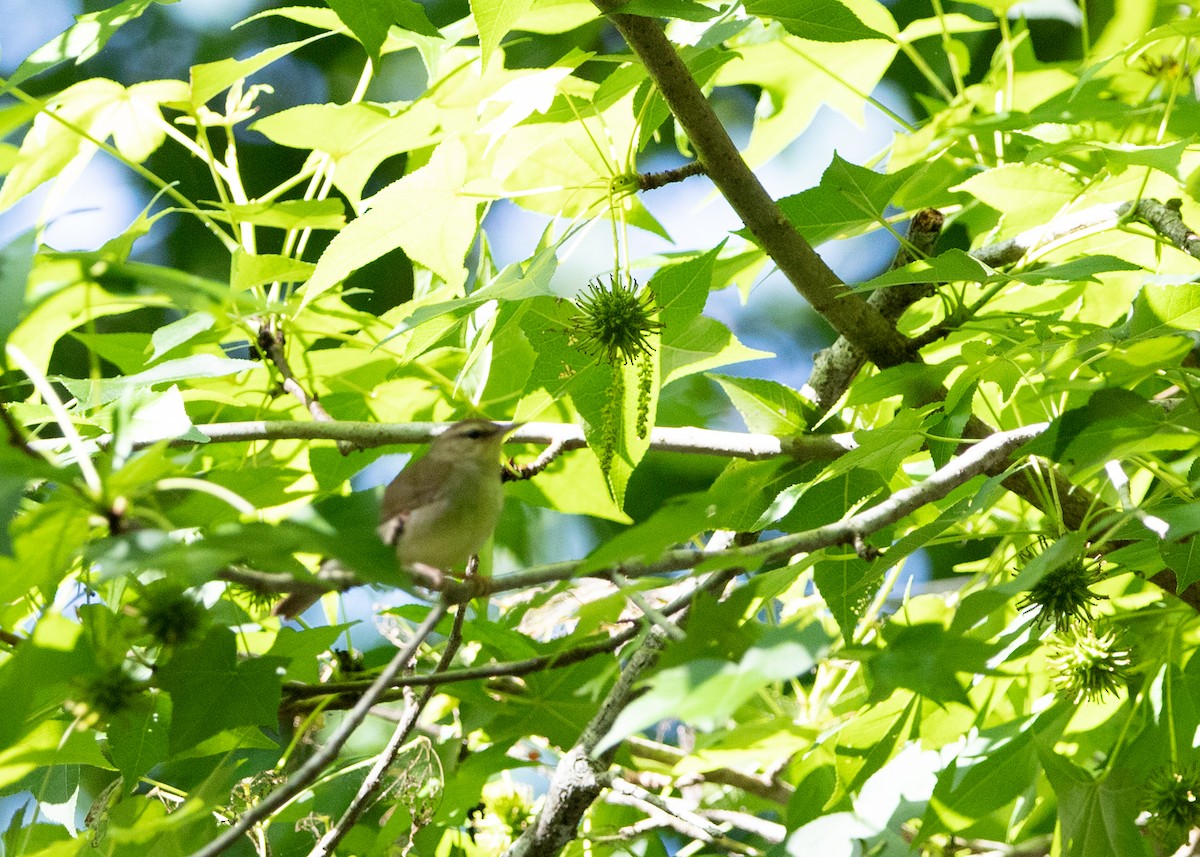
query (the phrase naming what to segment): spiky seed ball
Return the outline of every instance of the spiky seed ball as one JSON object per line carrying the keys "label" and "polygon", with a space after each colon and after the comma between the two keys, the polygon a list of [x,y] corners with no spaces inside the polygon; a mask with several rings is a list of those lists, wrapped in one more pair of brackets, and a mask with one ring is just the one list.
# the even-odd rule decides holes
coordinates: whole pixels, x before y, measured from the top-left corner
{"label": "spiky seed ball", "polygon": [[180,587],[168,581],[159,581],[146,588],[138,606],[146,630],[160,645],[169,646],[182,644],[197,638],[207,622],[207,613],[204,607]]}
{"label": "spiky seed ball", "polygon": [[1057,631],[1067,631],[1075,622],[1086,621],[1092,619],[1092,605],[1104,598],[1092,591],[1091,586],[1102,578],[1097,566],[1090,565],[1081,559],[1074,559],[1048,572],[1017,605],[1020,609],[1035,608],[1037,612],[1034,622],[1039,628],[1051,623]]}
{"label": "spiky seed ball", "polygon": [[609,277],[609,287],[604,287],[598,279],[592,281],[582,295],[574,301],[580,313],[573,324],[580,350],[590,354],[602,353],[610,365],[633,363],[641,356],[652,353],[649,337],[663,328],[662,324],[653,317],[657,309],[653,297],[648,290],[640,290],[636,280],[616,274]]}
{"label": "spiky seed ball", "polygon": [[1116,635],[1110,632],[1098,636],[1091,626],[1062,636],[1056,640],[1048,661],[1054,672],[1054,682],[1059,691],[1077,704],[1083,700],[1095,702],[1110,694],[1115,694],[1127,681],[1127,669],[1130,664],[1130,650],[1117,647]]}
{"label": "spiky seed ball", "polygon": [[88,677],[77,682],[78,691],[74,700],[68,703],[68,709],[85,723],[90,725],[109,718],[127,708],[144,689],[144,684],[136,679],[121,666],[114,666],[99,674]]}
{"label": "spiky seed ball", "polygon": [[1200,766],[1192,764],[1181,768],[1172,766],[1159,771],[1148,781],[1144,806],[1149,815],[1148,828],[1156,837],[1163,841],[1168,852],[1176,850],[1187,838],[1191,830],[1200,827]]}

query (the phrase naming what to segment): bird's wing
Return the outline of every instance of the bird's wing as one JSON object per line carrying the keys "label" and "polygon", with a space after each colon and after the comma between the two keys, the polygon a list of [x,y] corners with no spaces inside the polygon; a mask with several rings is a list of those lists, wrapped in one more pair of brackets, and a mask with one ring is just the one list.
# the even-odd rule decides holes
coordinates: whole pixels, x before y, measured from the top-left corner
{"label": "bird's wing", "polygon": [[409,464],[385,489],[381,507],[379,534],[386,543],[394,545],[403,532],[405,522],[412,510],[429,504],[435,501],[442,487],[442,474],[433,472],[437,466],[425,457]]}

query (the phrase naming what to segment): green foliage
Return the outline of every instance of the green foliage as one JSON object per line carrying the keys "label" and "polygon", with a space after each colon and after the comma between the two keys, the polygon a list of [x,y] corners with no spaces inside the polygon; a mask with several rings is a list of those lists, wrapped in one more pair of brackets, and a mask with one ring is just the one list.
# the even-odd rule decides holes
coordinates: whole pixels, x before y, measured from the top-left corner
{"label": "green foliage", "polygon": [[[1200,25],[1166,0],[1083,9],[1086,23],[1009,18],[1012,1],[883,5],[872,0],[473,0],[469,3],[352,0],[265,9],[213,41],[179,79],[144,79],[156,31],[173,32],[166,0],[126,0],[79,18],[0,83],[0,214],[46,208],[0,250],[0,794],[16,812],[2,838],[5,854],[193,854],[253,815],[230,853],[308,853],[326,835],[337,854],[498,855],[553,811],[575,837],[561,853],[954,854],[993,852],[1100,857],[1171,853],[1196,834],[1200,695],[1197,331],[1200,327],[1200,104],[1191,85]],[[477,577],[439,582],[429,569],[401,569],[377,532],[380,439],[427,440],[428,425],[472,417],[533,423],[527,437],[567,436],[569,449],[507,490],[507,507]],[[793,148],[823,106],[858,124],[878,112],[895,131],[881,156],[856,164],[842,141],[810,189],[788,176],[774,209],[717,146],[728,126],[752,169]],[[52,213],[96,157],[111,158],[154,197],[132,223],[94,250],[55,250]],[[697,157],[748,226],[706,246],[687,213],[642,204],[655,165],[675,152]],[[360,726],[353,709],[383,667],[426,619],[439,589],[477,594],[437,622]],[[871,235],[902,244],[844,291],[811,247]],[[553,769],[573,748],[610,775],[596,794],[566,799]],[[270,615],[277,593],[337,590],[295,626]],[[754,287],[776,265],[814,305],[802,316]],[[864,331],[873,317],[911,337],[912,350],[885,359]],[[848,335],[812,369],[795,343],[825,336],[821,317]],[[325,103],[295,103],[317,88],[282,86],[301,70],[324,76]],[[940,239],[904,227],[930,206],[945,218]],[[396,721],[416,714],[393,759],[380,756]],[[520,437],[508,450],[518,470],[543,450]],[[973,455],[1020,429],[1019,441],[969,467]],[[129,65],[105,45],[124,27]],[[354,797],[378,760],[378,791]],[[671,250],[637,259],[643,236]],[[599,6],[630,35],[622,47]]]}

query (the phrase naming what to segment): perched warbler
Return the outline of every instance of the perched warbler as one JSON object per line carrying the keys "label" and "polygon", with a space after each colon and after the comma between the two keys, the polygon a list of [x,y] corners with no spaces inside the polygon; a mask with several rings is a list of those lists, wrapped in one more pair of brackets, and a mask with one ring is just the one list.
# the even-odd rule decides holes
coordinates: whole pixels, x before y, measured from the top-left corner
{"label": "perched warbler", "polygon": [[[472,419],[455,423],[433,439],[425,455],[410,462],[386,487],[381,508],[380,538],[394,547],[400,566],[426,567],[445,572],[459,568],[482,547],[495,529],[503,504],[501,453],[502,441],[517,426]],[[277,604],[272,613],[292,619],[318,600],[321,592],[295,591]]]}

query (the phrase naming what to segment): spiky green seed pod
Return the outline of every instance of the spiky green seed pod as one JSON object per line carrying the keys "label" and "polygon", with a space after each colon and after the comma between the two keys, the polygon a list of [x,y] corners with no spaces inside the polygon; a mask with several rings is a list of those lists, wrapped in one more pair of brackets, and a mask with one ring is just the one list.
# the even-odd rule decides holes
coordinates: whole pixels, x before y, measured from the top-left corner
{"label": "spiky green seed pod", "polygon": [[1054,672],[1054,681],[1058,690],[1077,704],[1083,700],[1095,702],[1110,694],[1115,694],[1127,682],[1127,669],[1130,664],[1130,651],[1117,646],[1116,636],[1111,632],[1098,636],[1093,628],[1088,627],[1081,630],[1063,635],[1056,640],[1048,661]]}
{"label": "spiky green seed pod", "polygon": [[574,324],[574,331],[579,348],[588,354],[603,354],[609,364],[615,366],[632,363],[653,351],[648,338],[662,329],[662,324],[653,317],[657,310],[652,294],[647,290],[641,290],[635,280],[616,274],[609,277],[609,287],[603,286],[598,279],[591,282],[584,293],[574,302],[580,313]]}
{"label": "spiky green seed pod", "polygon": [[207,624],[208,615],[206,610],[196,599],[185,593],[182,588],[167,581],[160,581],[148,587],[137,605],[146,630],[159,645],[170,646],[182,644],[198,638]]}
{"label": "spiky green seed pod", "polygon": [[1174,851],[1187,840],[1190,831],[1200,826],[1200,766],[1193,764],[1181,768],[1171,767],[1160,770],[1147,782],[1146,797],[1143,805],[1149,816],[1147,828],[1159,840],[1165,852],[1169,853]]}
{"label": "spiky green seed pod", "polygon": [[1082,559],[1074,559],[1048,572],[1017,605],[1022,609],[1036,609],[1035,623],[1039,628],[1051,623],[1058,632],[1066,631],[1078,622],[1089,621],[1092,617],[1092,605],[1104,598],[1092,591],[1091,586],[1103,577],[1096,565],[1089,564]]}

